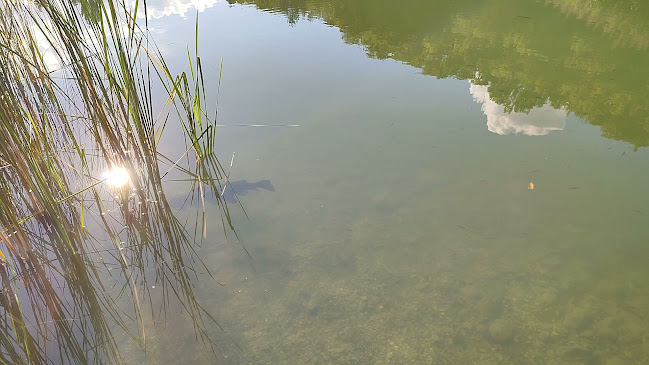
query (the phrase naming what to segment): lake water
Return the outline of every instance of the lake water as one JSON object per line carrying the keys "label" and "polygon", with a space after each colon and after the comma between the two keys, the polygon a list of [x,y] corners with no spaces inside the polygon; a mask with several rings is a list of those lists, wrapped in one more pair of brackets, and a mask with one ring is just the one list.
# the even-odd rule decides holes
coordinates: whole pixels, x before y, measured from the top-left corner
{"label": "lake water", "polygon": [[[148,359],[134,353],[133,362],[265,364],[353,363],[498,364],[640,364],[649,363],[649,245],[649,168],[649,50],[649,7],[637,1],[356,1],[254,1],[199,3],[199,47],[209,100],[216,98],[221,60],[223,65],[218,108],[217,152],[226,167],[235,153],[230,180],[271,181],[276,191],[253,191],[239,198],[250,220],[237,204],[230,207],[240,240],[224,236],[218,207],[208,204],[208,231],[200,255],[220,285],[205,275],[198,277],[196,296],[223,328],[209,328],[219,360],[195,336],[191,322],[169,310],[165,325],[148,325]],[[150,27],[169,64],[181,70],[187,62],[187,43],[193,44],[196,8],[173,0],[150,4]],[[169,135],[164,146],[173,146],[176,135]],[[192,216],[195,206],[180,211]]]}

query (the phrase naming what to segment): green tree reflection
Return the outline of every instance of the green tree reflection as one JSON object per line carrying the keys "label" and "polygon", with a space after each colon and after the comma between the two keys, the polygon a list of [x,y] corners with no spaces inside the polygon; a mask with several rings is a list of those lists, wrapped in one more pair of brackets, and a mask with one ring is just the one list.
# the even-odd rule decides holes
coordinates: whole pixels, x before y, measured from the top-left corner
{"label": "green tree reflection", "polygon": [[526,112],[549,102],[554,108],[562,108],[601,128],[604,137],[632,143],[635,148],[649,146],[649,104],[645,101],[649,88],[649,5],[633,0],[615,1],[549,0],[545,2],[502,0],[488,1],[411,1],[406,4],[392,1],[300,0],[293,1],[265,0],[237,1],[230,2],[252,3],[262,10],[285,13],[293,23],[297,14],[304,18],[318,18],[341,29],[345,42],[362,46],[370,57],[381,59],[391,58],[422,69],[423,73],[440,78],[453,77],[488,86],[490,98],[508,111]]}

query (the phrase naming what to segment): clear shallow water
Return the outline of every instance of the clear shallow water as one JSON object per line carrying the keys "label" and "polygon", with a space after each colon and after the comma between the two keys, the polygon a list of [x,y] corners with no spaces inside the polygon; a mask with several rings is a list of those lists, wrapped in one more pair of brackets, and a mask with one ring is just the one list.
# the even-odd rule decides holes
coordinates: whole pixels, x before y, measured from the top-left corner
{"label": "clear shallow water", "polygon": [[[470,363],[609,364],[646,363],[649,358],[646,276],[648,195],[647,144],[646,66],[649,53],[639,30],[647,29],[646,9],[625,10],[603,2],[608,17],[557,2],[425,2],[391,8],[388,2],[298,2],[288,10],[272,1],[232,6],[219,3],[200,14],[200,50],[209,87],[215,92],[221,56],[224,62],[219,109],[220,128],[217,140],[224,165],[236,151],[231,179],[271,180],[277,191],[252,192],[240,198],[251,220],[236,206],[231,209],[241,240],[253,257],[252,261],[230,235],[225,241],[216,206],[207,213],[214,218],[202,249],[202,258],[222,287],[207,278],[199,281],[197,295],[226,331],[211,329],[222,363]],[[215,361],[196,339],[191,324],[168,315],[166,328],[149,329],[150,361]],[[186,40],[193,38],[193,17],[170,16],[150,21],[154,28],[162,30],[157,42],[182,65]],[[301,127],[237,127],[233,124],[297,124]],[[313,21],[300,20],[295,14],[311,14]]]}

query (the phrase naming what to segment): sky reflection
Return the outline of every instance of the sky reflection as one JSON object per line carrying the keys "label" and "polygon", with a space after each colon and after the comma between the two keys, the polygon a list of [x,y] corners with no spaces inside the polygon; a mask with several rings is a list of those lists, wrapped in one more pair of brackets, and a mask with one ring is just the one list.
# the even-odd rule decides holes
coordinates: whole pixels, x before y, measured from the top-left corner
{"label": "sky reflection", "polygon": [[527,113],[514,112],[510,113],[505,112],[504,106],[498,104],[490,99],[487,86],[471,84],[469,90],[476,102],[482,103],[482,111],[487,117],[487,127],[489,131],[500,135],[519,134],[523,134],[533,136],[539,136],[546,135],[552,131],[561,130],[565,128],[567,113],[563,110],[554,108],[547,103],[541,107],[537,107],[532,109]]}
{"label": "sky reflection", "polygon": [[[167,16],[178,15],[184,18],[187,18],[187,13],[195,9],[199,12],[202,12],[220,2],[222,0],[153,0],[151,1],[147,1],[147,13],[149,17],[158,19]],[[144,17],[143,9],[138,11],[138,16]]]}

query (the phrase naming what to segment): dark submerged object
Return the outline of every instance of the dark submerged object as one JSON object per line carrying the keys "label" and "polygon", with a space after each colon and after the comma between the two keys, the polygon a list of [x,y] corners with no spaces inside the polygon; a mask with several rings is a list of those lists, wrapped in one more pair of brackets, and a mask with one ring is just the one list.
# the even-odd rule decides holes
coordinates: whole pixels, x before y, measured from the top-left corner
{"label": "dark submerged object", "polygon": [[258,191],[258,189],[264,189],[270,191],[276,191],[270,180],[263,180],[256,182],[251,183],[246,180],[237,180],[239,181],[229,182],[223,193],[222,197],[226,202],[231,203],[238,203],[237,196],[243,196],[247,195],[249,191],[253,190]]}
{"label": "dark submerged object", "polygon": [[[249,191],[263,189],[270,191],[276,191],[270,180],[263,180],[256,182],[249,182],[246,180],[239,180],[232,182],[228,182],[224,192],[223,189],[223,185],[218,185],[215,187],[219,190],[214,192],[209,189],[205,192],[205,202],[216,203],[217,198],[216,196],[222,194],[221,199],[222,199],[229,203],[235,204],[239,202],[236,196],[243,196],[247,195]],[[168,201],[171,207],[179,207],[183,206],[187,203],[191,203],[196,204],[197,200],[200,204],[201,197],[184,194],[186,195],[177,195]]]}

